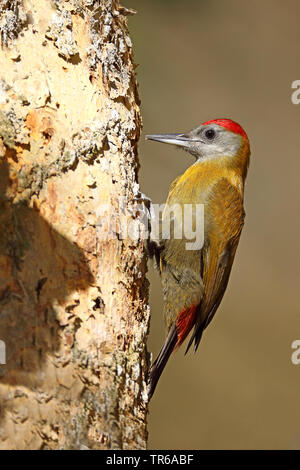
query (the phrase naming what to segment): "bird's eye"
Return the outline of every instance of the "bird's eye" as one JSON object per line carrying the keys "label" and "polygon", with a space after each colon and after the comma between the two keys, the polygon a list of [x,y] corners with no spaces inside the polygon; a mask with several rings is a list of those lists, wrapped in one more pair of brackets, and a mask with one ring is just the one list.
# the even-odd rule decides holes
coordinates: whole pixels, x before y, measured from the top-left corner
{"label": "bird's eye", "polygon": [[205,132],[205,137],[209,140],[213,140],[216,134],[215,130],[213,129],[207,129]]}

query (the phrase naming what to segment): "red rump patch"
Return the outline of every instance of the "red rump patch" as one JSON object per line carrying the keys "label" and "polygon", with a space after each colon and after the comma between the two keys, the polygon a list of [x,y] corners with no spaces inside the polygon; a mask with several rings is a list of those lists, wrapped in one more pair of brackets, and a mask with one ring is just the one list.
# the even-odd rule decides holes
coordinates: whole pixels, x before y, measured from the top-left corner
{"label": "red rump patch", "polygon": [[195,319],[196,315],[197,305],[192,305],[192,306],[182,311],[178,314],[176,322],[177,334],[177,342],[175,346],[175,348],[179,347],[183,342],[189,333],[191,329],[194,325],[195,323]]}
{"label": "red rump patch", "polygon": [[214,124],[220,125],[221,126],[231,131],[240,135],[246,139],[248,139],[247,135],[243,128],[236,122],[229,119],[214,119],[216,120],[211,120],[203,123],[203,125]]}

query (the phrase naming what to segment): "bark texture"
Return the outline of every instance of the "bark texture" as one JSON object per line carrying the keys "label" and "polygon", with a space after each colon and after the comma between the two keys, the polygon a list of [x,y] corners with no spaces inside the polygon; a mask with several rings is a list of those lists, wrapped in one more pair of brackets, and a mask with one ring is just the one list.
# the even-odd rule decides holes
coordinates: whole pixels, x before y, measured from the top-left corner
{"label": "bark texture", "polygon": [[[0,449],[85,449],[145,449],[147,437],[146,425],[147,397],[145,378],[148,367],[146,345],[149,318],[145,255],[142,240],[120,239],[121,224],[135,217],[119,210],[119,196],[125,197],[130,205],[138,194],[137,171],[137,146],[141,125],[138,96],[126,16],[132,12],[119,5],[119,0],[23,0],[1,1],[0,23],[2,48],[0,54],[0,339],[6,345],[6,364],[0,366]],[[115,234],[114,240],[104,240],[109,229]],[[108,204],[105,214],[98,211],[102,204]]]}

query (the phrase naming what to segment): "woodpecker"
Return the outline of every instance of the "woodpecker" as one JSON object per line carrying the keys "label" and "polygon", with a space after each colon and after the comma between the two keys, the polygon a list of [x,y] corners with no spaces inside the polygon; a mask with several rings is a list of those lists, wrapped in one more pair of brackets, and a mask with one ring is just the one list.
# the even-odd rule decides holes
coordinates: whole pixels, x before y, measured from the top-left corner
{"label": "woodpecker", "polygon": [[[186,249],[186,240],[176,238],[171,234],[169,239],[161,240],[156,245],[154,253],[159,262],[164,302],[164,313],[167,329],[166,339],[157,357],[151,366],[149,382],[149,400],[152,396],[158,381],[172,352],[180,347],[193,328],[187,347],[186,353],[194,342],[194,353],[199,345],[203,332],[207,328],[219,306],[225,292],[244,221],[245,213],[243,206],[244,194],[244,186],[250,158],[250,146],[246,132],[238,123],[228,119],[214,119],[206,122],[186,133],[176,134],[146,135],[146,139],[174,145],[192,154],[197,159],[186,171],[171,183],[166,205],[182,207],[186,204],[204,204],[204,241],[201,248],[195,251]],[[172,221],[174,234],[178,221],[176,216]],[[162,215],[162,223],[166,215],[165,210]]]}

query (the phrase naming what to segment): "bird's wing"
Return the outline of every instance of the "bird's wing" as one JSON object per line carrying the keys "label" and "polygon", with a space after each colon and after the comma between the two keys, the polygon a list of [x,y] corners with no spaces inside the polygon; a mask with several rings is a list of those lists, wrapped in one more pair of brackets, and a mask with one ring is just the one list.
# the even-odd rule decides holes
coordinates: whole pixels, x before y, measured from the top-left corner
{"label": "bird's wing", "polygon": [[[184,238],[176,239],[172,235],[170,239],[166,239],[160,257],[160,266],[164,303],[164,315],[168,331],[180,312],[183,312],[193,305],[199,305],[203,292],[203,286],[201,274],[201,261],[200,250],[194,251],[185,249],[187,244],[190,241]],[[175,226],[180,223],[176,217],[172,222]]]}
{"label": "bird's wing", "polygon": [[212,319],[221,301],[227,286],[235,254],[244,222],[243,198],[238,188],[234,187],[227,179],[223,178],[213,187],[209,195],[206,206],[206,229],[205,244],[202,251],[201,256],[203,260],[203,277],[204,291],[196,321],[193,334],[188,344],[187,351],[195,340],[194,349],[196,350],[199,344],[203,331],[208,325]]}

